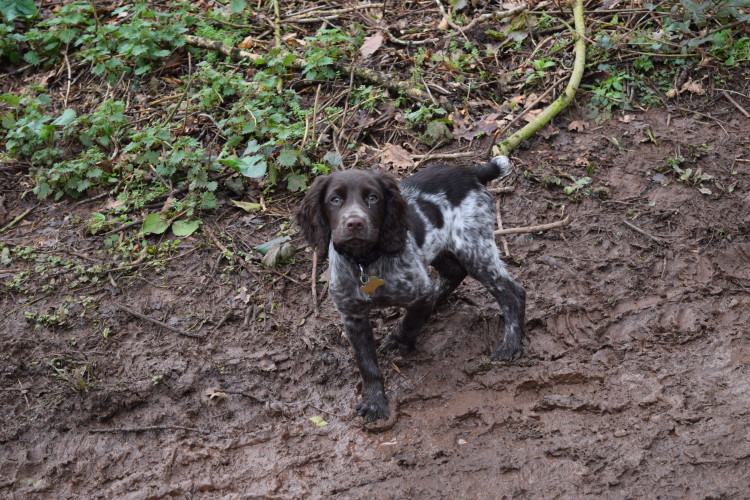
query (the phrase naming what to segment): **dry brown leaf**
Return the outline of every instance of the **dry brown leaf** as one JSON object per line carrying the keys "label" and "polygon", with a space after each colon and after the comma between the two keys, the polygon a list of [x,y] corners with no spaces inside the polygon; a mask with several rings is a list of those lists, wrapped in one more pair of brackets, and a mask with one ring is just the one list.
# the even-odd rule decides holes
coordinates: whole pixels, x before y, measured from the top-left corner
{"label": "dry brown leaf", "polygon": [[414,161],[410,153],[400,146],[389,143],[385,145],[381,154],[381,161],[386,164],[392,164],[397,169],[403,169],[411,167],[414,165]]}
{"label": "dry brown leaf", "polygon": [[238,47],[242,49],[247,49],[251,48],[255,46],[255,41],[252,37],[248,36],[243,41],[238,44]]}
{"label": "dry brown leaf", "polygon": [[522,118],[524,121],[529,122],[533,121],[536,117],[542,113],[542,109],[535,109],[527,112]]}
{"label": "dry brown leaf", "polygon": [[540,136],[547,140],[556,135],[560,133],[560,129],[551,125],[547,125],[537,132]]}
{"label": "dry brown leaf", "polygon": [[581,120],[574,120],[567,127],[569,131],[571,131],[582,132],[586,130],[587,126],[585,122]]}
{"label": "dry brown leaf", "polygon": [[439,24],[438,25],[438,29],[444,30],[448,29],[449,25],[449,22],[447,17],[443,16],[443,17]]}
{"label": "dry brown leaf", "polygon": [[215,400],[222,401],[228,399],[228,394],[217,390],[213,388],[209,388],[205,393],[209,400],[213,401]]}
{"label": "dry brown leaf", "polygon": [[378,32],[372,36],[365,39],[363,44],[360,48],[360,52],[363,58],[365,59],[376,52],[381,46],[383,42],[383,37],[382,33]]}
{"label": "dry brown leaf", "polygon": [[699,95],[705,95],[705,90],[700,82],[696,82],[690,79],[680,88],[680,93],[687,91]]}

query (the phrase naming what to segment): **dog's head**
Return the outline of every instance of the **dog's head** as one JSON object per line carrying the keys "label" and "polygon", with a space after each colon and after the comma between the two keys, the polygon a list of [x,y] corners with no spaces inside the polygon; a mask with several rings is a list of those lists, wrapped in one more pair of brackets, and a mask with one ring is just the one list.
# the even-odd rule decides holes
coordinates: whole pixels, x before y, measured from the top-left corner
{"label": "dog's head", "polygon": [[375,249],[384,254],[393,254],[401,251],[405,243],[408,226],[406,217],[407,205],[394,179],[385,173],[360,170],[348,170],[316,178],[303,200],[296,217],[306,239],[321,257],[325,257],[331,240],[336,248],[356,256],[363,255]]}

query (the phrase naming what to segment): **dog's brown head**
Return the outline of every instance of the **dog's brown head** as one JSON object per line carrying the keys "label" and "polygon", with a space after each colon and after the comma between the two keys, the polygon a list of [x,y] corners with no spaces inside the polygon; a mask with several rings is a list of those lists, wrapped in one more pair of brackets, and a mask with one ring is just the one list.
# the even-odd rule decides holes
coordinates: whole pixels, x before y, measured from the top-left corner
{"label": "dog's brown head", "polygon": [[303,200],[296,217],[306,239],[314,248],[319,256],[326,257],[331,239],[337,251],[343,251],[355,257],[376,251],[385,255],[399,253],[405,244],[408,226],[406,217],[407,205],[394,179],[385,173],[360,170],[348,170],[316,178]]}

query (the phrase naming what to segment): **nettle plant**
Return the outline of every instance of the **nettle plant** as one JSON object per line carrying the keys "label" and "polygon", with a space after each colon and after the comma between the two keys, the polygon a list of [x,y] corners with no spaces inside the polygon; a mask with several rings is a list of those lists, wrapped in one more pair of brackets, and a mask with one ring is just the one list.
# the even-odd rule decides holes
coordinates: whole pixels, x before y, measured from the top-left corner
{"label": "nettle plant", "polygon": [[162,13],[149,10],[147,2],[139,2],[116,8],[112,15],[127,20],[122,23],[97,23],[90,2],[74,2],[63,6],[58,14],[40,22],[26,33],[14,35],[16,41],[29,47],[22,56],[29,63],[37,66],[50,65],[64,52],[76,52],[86,62],[90,63],[92,74],[105,76],[111,84],[115,84],[123,73],[131,71],[136,75],[143,75],[155,69],[154,65],[185,43],[183,35],[196,20],[184,11],[173,13]]}

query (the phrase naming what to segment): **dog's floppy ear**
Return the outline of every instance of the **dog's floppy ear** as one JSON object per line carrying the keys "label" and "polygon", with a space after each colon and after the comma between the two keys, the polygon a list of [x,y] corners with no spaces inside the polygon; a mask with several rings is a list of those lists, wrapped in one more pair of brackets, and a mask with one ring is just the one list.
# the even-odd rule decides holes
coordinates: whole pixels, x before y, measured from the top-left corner
{"label": "dog's floppy ear", "polygon": [[326,215],[323,204],[326,191],[330,180],[330,176],[322,176],[316,178],[305,196],[299,209],[296,214],[296,219],[306,240],[314,249],[319,257],[323,258],[326,257],[331,236],[330,224]]}
{"label": "dog's floppy ear", "polygon": [[405,247],[408,229],[407,212],[407,204],[401,193],[395,180],[389,175],[385,173],[380,173],[379,178],[385,197],[385,215],[381,228],[379,238],[379,247],[382,252],[386,254],[394,254],[399,252]]}

